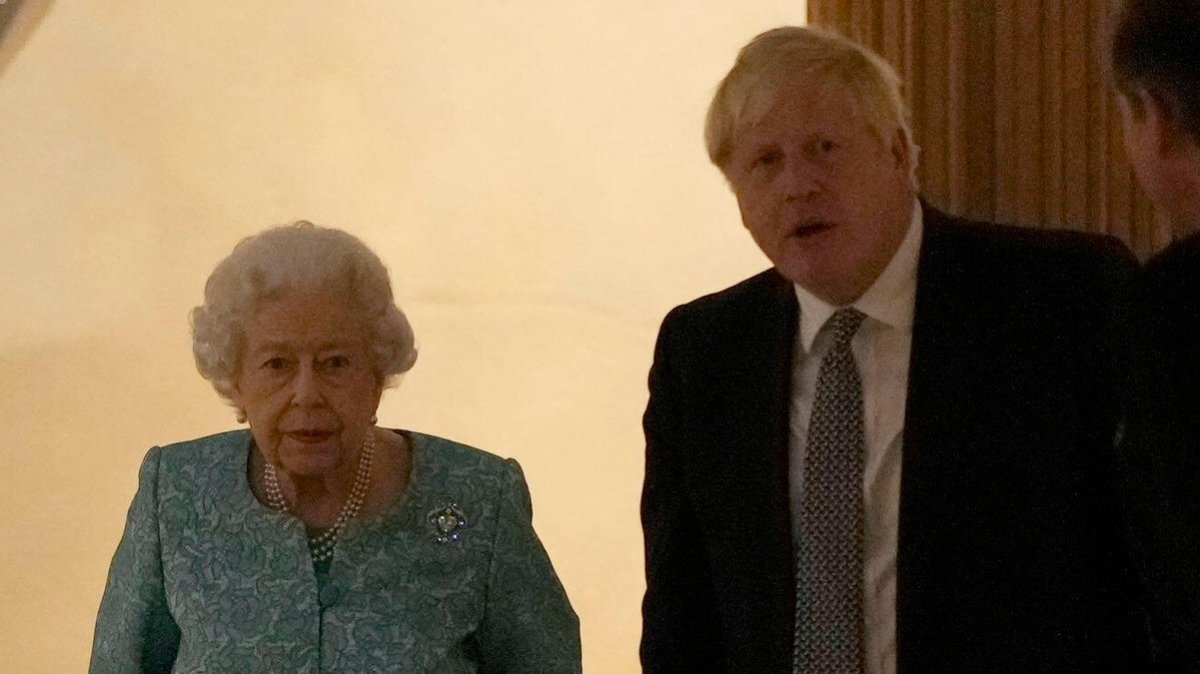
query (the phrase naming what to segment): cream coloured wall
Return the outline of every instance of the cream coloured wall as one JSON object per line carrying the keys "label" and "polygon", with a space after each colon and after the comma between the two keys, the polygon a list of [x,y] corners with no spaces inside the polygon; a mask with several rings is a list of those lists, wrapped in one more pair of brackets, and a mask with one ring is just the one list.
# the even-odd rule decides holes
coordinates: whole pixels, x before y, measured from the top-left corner
{"label": "cream coloured wall", "polygon": [[0,77],[0,407],[4,486],[0,491],[0,561],[6,593],[0,613],[0,647],[7,671],[59,672],[85,669],[95,611],[146,448],[230,428],[235,421],[191,365],[186,319],[212,266],[242,237],[266,226],[302,218],[346,228],[365,239],[385,260],[418,335],[422,357],[400,388],[384,395],[382,422],[452,437],[522,461],[533,492],[536,524],[582,620],[586,672],[636,672],[642,553],[637,507],[642,465],[640,420],[656,324],[671,306],[732,283],[766,265],[738,222],[735,203],[702,151],[701,124],[708,96],[741,44],[759,30],[804,19],[803,0],[598,0],[286,1],[56,2]]}

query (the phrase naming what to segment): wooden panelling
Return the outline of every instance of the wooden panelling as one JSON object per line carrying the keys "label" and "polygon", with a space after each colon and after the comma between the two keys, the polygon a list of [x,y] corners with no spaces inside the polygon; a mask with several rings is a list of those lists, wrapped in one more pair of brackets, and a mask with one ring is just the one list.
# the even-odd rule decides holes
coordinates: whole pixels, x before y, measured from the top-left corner
{"label": "wooden panelling", "polygon": [[[956,60],[966,60],[966,68],[953,69],[960,74],[958,79],[965,83],[963,115],[965,122],[959,139],[951,153],[950,157],[963,157],[966,171],[951,172],[962,178],[952,186],[958,199],[956,210],[972,213],[993,211],[998,189],[997,181],[993,179],[997,143],[995,117],[991,112],[996,109],[998,89],[994,83],[996,26],[994,13],[977,10],[976,5],[990,3],[994,0],[970,0],[964,4],[967,13],[965,17],[966,31],[963,40],[955,40]],[[974,77],[972,73],[993,73],[993,77]]]}
{"label": "wooden panelling", "polygon": [[879,51],[900,73],[912,111],[915,140],[923,148],[919,174],[924,195],[939,206],[972,217],[1032,226],[1061,227],[1112,234],[1123,239],[1143,258],[1168,243],[1169,231],[1155,222],[1149,203],[1141,193],[1123,153],[1120,120],[1103,61],[1110,1],[1102,0],[808,0],[810,22],[836,30]]}

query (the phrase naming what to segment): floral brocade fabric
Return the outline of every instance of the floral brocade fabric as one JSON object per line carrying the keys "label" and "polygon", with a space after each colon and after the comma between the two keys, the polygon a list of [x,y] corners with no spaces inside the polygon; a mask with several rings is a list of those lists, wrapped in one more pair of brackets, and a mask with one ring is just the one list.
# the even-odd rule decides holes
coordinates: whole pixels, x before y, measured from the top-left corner
{"label": "floral brocade fabric", "polygon": [[[342,535],[324,583],[317,584],[302,522],[258,503],[246,478],[251,439],[249,431],[236,431],[150,450],[141,468],[139,488],[130,509],[125,532],[114,557],[97,619],[90,671],[94,674],[143,672],[210,673],[525,672],[543,674],[580,672],[579,625],[532,525],[528,491],[518,464],[435,436],[407,433],[413,448],[413,473],[406,493],[383,512],[351,522]],[[446,512],[458,513],[467,524],[450,528],[458,537],[448,538]]]}

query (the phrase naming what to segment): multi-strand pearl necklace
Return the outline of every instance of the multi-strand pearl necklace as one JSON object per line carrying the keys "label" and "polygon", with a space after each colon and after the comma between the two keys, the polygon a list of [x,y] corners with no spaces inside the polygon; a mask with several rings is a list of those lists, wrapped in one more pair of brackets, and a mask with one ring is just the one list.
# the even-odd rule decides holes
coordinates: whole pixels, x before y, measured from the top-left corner
{"label": "multi-strand pearl necklace", "polygon": [[[374,428],[370,428],[361,449],[355,480],[346,502],[333,524],[321,534],[307,537],[310,553],[314,562],[321,563],[331,559],[340,534],[348,522],[358,514],[362,507],[369,489],[372,470],[372,463],[375,446]],[[279,486],[277,470],[272,462],[264,462],[264,482],[268,505],[272,508],[286,513],[290,510]]]}

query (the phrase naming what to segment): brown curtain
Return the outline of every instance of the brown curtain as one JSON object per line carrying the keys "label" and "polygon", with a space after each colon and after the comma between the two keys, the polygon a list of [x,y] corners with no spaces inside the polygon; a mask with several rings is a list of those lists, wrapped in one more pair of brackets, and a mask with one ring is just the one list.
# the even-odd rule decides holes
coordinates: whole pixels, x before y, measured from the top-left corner
{"label": "brown curtain", "polygon": [[1105,35],[1111,0],[808,0],[809,23],[828,27],[874,48],[899,70],[912,111],[914,135],[922,149],[920,175],[923,194],[935,204],[953,213],[1001,222],[1107,233],[1120,237],[1143,259],[1169,242],[1169,230],[1157,225],[1123,154],[1120,117],[1104,66]]}

